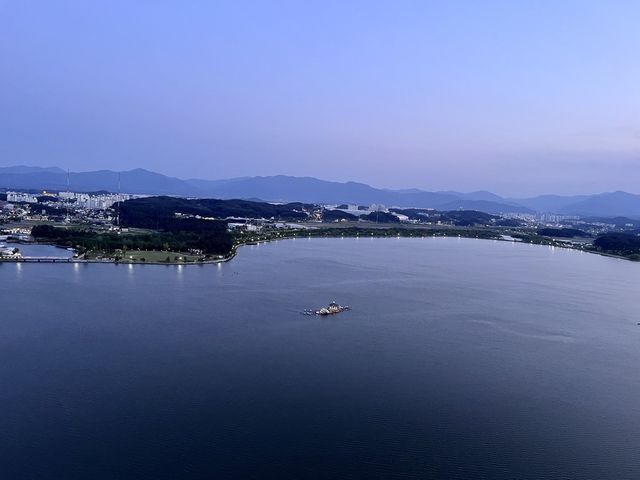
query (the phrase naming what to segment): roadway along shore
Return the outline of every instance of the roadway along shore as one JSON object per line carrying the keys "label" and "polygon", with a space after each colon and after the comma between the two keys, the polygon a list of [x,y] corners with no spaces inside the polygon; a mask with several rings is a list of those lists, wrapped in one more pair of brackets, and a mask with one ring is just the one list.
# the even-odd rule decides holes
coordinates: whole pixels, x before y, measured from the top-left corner
{"label": "roadway along shore", "polygon": [[285,239],[304,238],[382,238],[405,237],[413,238],[428,237],[453,237],[482,239],[513,242],[517,241],[555,247],[572,249],[620,259],[628,259],[627,257],[601,252],[566,242],[533,235],[523,235],[519,232],[478,227],[432,226],[428,227],[416,225],[407,226],[394,224],[371,224],[355,227],[351,224],[337,224],[315,224],[311,228],[263,233],[243,234],[235,236],[233,245],[228,254],[214,258],[202,257],[187,261],[175,259],[188,258],[186,254],[175,252],[153,252],[157,254],[167,255],[167,260],[157,261],[143,258],[147,251],[135,251],[135,257],[127,258],[120,255],[116,256],[102,252],[91,252],[91,256],[100,258],[87,258],[83,255],[71,258],[32,257],[13,258],[9,257],[0,258],[0,262],[19,263],[102,263],[148,265],[202,265],[223,263],[232,260],[237,254],[240,247]]}

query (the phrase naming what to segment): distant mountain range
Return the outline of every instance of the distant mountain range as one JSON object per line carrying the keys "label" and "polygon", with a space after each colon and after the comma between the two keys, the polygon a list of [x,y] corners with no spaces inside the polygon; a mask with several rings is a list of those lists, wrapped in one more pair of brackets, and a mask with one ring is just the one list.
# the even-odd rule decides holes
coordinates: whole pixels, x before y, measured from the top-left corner
{"label": "distant mountain range", "polygon": [[[382,204],[387,206],[429,208],[441,210],[477,210],[489,213],[530,213],[539,212],[572,215],[607,217],[622,216],[640,219],[640,196],[620,191],[590,195],[563,196],[555,195],[544,195],[531,198],[504,198],[487,191],[464,193],[453,191],[430,192],[417,189],[396,190],[378,189],[362,183],[352,182],[342,183],[322,180],[310,177],[295,177],[282,175],[262,177],[244,177],[220,180],[180,179],[141,169],[120,172],[106,170],[68,173],[69,187],[72,191],[88,192],[104,190],[114,192],[118,190],[118,180],[122,193],[132,193],[189,197],[232,199],[256,199],[275,202],[294,202],[340,204],[344,203],[361,205]],[[37,167],[14,166],[0,168],[0,188],[8,189],[64,191],[67,187],[67,172],[57,167]]]}

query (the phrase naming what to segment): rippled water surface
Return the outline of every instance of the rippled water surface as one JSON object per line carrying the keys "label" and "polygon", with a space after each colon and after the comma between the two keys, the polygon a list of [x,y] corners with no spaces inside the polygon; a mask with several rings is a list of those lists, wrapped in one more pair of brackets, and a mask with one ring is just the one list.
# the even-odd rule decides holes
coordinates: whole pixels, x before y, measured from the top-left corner
{"label": "rippled water surface", "polygon": [[[640,269],[640,264],[565,250],[493,241],[428,238],[424,239],[300,239],[243,248],[234,260],[221,266],[149,266],[45,264],[0,264],[0,479],[390,478],[503,479],[640,479]],[[300,315],[305,308],[319,307],[333,300],[353,306],[351,311],[327,319]]]}

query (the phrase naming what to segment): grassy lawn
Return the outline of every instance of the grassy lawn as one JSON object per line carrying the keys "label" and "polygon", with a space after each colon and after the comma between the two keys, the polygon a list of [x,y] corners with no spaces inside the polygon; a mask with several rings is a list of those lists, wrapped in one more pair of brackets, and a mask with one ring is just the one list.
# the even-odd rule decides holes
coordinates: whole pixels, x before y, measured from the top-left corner
{"label": "grassy lawn", "polygon": [[144,261],[149,262],[185,263],[190,262],[195,262],[204,257],[203,255],[186,255],[178,252],[156,251],[143,251],[134,250],[125,252],[121,261],[126,263],[127,261],[140,262]]}

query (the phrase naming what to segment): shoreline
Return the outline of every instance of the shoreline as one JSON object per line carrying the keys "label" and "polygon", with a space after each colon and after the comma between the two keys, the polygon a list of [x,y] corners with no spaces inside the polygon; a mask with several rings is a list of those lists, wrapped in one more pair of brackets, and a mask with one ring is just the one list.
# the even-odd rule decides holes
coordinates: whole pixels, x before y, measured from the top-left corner
{"label": "shoreline", "polygon": [[[210,265],[225,263],[234,259],[238,253],[239,248],[258,244],[275,242],[281,240],[288,240],[300,238],[345,238],[345,235],[324,233],[324,235],[298,235],[294,234],[275,238],[271,238],[255,241],[256,240],[242,242],[234,245],[229,253],[221,258],[216,259],[182,263],[178,262],[132,261],[123,261],[111,259],[99,260],[100,259],[66,258],[29,257],[23,258],[0,258],[0,263],[42,263],[51,264],[55,263],[70,264],[104,264],[129,265],[189,266]],[[425,238],[429,237],[454,238],[463,238],[479,240],[491,240],[503,242],[562,248],[562,249],[578,251],[633,262],[637,261],[627,257],[610,253],[576,248],[565,245],[549,245],[499,238],[492,238],[455,235],[424,235],[420,236],[404,235],[358,235],[347,235],[346,238]],[[43,242],[34,242],[30,244],[59,246],[54,244]]]}

